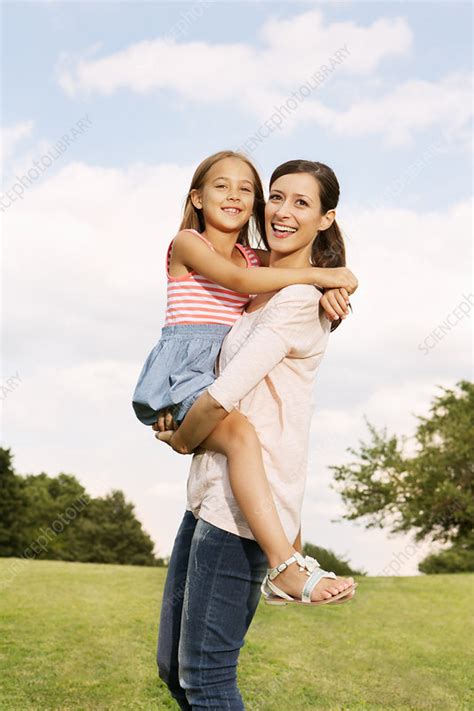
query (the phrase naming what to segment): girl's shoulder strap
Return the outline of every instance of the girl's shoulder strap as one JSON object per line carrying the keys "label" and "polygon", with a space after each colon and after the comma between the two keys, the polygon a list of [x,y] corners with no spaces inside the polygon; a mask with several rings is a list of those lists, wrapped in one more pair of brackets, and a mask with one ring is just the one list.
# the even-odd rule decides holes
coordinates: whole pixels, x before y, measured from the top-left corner
{"label": "girl's shoulder strap", "polygon": [[192,228],[184,228],[184,229],[180,231],[188,231],[193,233],[196,235],[204,242],[209,246],[211,250],[215,251],[214,247],[211,242],[206,239],[201,233],[196,230]]}
{"label": "girl's shoulder strap", "polygon": [[261,266],[261,262],[259,258],[257,253],[249,246],[245,246],[240,244],[241,243],[236,243],[236,246],[241,252],[244,256],[247,262],[247,267],[257,266]]}
{"label": "girl's shoulder strap", "polygon": [[[167,277],[169,281],[182,281],[189,278],[191,276],[197,274],[193,269],[185,275],[178,277],[174,277],[170,274],[171,254],[172,249],[175,237],[173,238],[169,244],[166,255],[165,263],[166,273]],[[196,230],[192,228],[185,228],[180,232],[185,231],[192,232],[204,242],[205,242],[212,251],[215,251],[213,245],[200,233]]]}

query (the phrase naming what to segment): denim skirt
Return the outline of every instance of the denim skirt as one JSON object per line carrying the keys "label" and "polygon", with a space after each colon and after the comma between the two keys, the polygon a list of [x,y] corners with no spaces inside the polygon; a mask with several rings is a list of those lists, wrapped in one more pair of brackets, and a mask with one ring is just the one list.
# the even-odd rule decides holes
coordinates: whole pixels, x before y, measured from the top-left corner
{"label": "denim skirt", "polygon": [[215,363],[225,336],[230,331],[231,326],[220,324],[179,324],[163,327],[161,337],[148,356],[140,374],[133,396],[133,408],[138,419],[145,425],[151,425],[157,420],[157,412],[162,409],[169,408],[176,423],[180,422],[199,395],[211,385],[215,379]]}

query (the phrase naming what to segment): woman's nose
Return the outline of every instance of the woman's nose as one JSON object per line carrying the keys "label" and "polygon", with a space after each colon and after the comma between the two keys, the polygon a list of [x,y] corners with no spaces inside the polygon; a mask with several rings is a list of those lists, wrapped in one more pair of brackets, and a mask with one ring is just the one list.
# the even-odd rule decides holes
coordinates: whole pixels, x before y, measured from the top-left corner
{"label": "woman's nose", "polygon": [[285,202],[278,205],[278,208],[275,213],[275,217],[281,217],[279,218],[289,217],[289,206],[287,202]]}

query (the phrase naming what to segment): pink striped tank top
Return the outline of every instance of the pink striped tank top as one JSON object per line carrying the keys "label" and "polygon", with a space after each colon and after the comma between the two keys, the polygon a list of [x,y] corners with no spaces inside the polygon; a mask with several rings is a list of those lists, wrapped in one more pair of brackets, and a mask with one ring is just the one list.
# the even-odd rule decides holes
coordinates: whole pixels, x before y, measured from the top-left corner
{"label": "pink striped tank top", "polygon": [[[167,304],[165,322],[165,326],[181,324],[222,324],[232,326],[243,311],[250,298],[250,295],[235,292],[207,279],[203,276],[194,271],[179,277],[171,276],[169,270],[173,240],[167,249],[166,262],[167,284]],[[260,266],[260,261],[257,255],[251,248],[236,243],[236,246],[244,256],[248,267],[255,267]],[[214,251],[214,247],[205,237],[195,230],[189,229],[209,246]]]}

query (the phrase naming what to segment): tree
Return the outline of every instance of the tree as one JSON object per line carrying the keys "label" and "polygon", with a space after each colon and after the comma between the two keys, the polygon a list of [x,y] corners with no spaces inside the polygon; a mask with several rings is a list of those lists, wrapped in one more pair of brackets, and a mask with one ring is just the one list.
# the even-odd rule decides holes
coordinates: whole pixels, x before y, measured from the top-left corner
{"label": "tree", "polygon": [[403,437],[400,443],[396,436],[388,437],[385,429],[381,434],[366,419],[372,438],[370,445],[360,441],[360,450],[348,449],[358,460],[343,466],[332,466],[340,493],[349,510],[342,518],[351,521],[365,516],[367,528],[389,526],[393,533],[414,531],[416,541],[427,538],[469,549],[473,545],[471,533],[474,525],[474,429],[474,384],[464,380],[457,383],[456,389],[441,388],[444,392],[435,398],[428,418],[418,417],[419,422],[414,438],[414,455],[404,454],[404,447],[409,438]]}
{"label": "tree", "polygon": [[55,477],[49,477],[45,472],[38,475],[27,475],[23,480],[23,489],[27,503],[27,508],[22,521],[24,537],[29,546],[39,539],[41,543],[34,552],[36,558],[41,558],[65,560],[75,560],[70,550],[77,537],[77,520],[89,500],[86,490],[74,476],[62,473]]}
{"label": "tree", "polygon": [[135,518],[134,507],[131,503],[127,503],[122,492],[115,490],[103,498],[97,498],[92,500],[78,521],[76,532],[75,542],[72,546],[75,560],[86,562],[95,562],[140,565],[155,565],[156,561],[153,554],[154,544],[150,537],[142,528],[141,523]]}
{"label": "tree", "polygon": [[15,473],[12,464],[12,456],[9,449],[0,448],[0,556],[17,556],[21,553],[23,538],[23,528],[22,523],[26,508],[26,502],[20,479]]}

